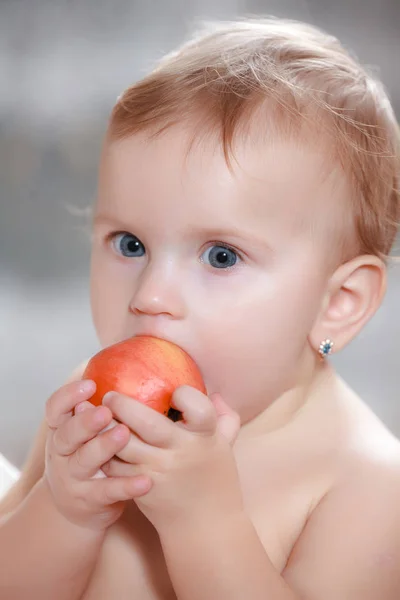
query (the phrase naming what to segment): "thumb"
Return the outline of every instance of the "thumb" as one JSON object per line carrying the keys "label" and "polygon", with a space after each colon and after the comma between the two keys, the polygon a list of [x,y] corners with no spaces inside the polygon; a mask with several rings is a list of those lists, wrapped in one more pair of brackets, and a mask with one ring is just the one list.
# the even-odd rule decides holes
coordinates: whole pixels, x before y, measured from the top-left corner
{"label": "thumb", "polygon": [[210,399],[217,413],[217,431],[223,435],[227,439],[230,444],[233,444],[240,430],[240,415],[232,409],[223,399],[219,393],[214,393],[210,395]]}

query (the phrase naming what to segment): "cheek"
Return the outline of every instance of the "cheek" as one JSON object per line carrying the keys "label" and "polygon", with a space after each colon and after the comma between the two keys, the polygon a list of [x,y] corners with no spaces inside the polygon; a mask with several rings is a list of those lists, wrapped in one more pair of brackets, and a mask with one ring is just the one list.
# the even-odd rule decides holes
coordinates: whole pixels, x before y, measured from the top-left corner
{"label": "cheek", "polygon": [[294,274],[289,281],[280,280],[273,284],[269,281],[264,286],[257,285],[254,290],[248,289],[240,295],[236,295],[229,309],[217,312],[212,320],[200,328],[198,333],[202,347],[208,349],[209,353],[202,355],[202,365],[210,392],[219,391],[234,408],[238,410],[243,418],[250,418],[293,385],[300,361],[304,349],[319,306],[319,290],[311,288],[311,282]]}
{"label": "cheek", "polygon": [[115,271],[108,267],[106,261],[102,260],[97,256],[93,256],[91,263],[90,292],[90,299],[93,323],[99,340],[103,347],[108,346],[122,339],[126,336],[126,325],[128,313],[129,301],[129,291],[127,288],[125,277],[125,285],[122,285]]}

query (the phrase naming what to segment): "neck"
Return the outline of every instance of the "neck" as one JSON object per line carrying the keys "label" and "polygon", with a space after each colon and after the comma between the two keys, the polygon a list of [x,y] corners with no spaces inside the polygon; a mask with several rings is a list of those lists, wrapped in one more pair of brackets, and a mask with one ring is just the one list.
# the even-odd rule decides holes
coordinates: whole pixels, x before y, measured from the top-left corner
{"label": "neck", "polygon": [[242,426],[237,439],[243,439],[255,437],[281,429],[286,426],[299,416],[312,408],[320,397],[326,387],[335,375],[335,371],[328,361],[316,361],[312,368],[301,378],[298,384],[286,391],[253,419]]}

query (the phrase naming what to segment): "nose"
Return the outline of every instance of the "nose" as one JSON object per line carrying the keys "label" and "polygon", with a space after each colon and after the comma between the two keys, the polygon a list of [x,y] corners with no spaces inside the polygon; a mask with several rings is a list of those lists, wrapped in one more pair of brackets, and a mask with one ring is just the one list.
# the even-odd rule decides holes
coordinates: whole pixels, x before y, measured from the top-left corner
{"label": "nose", "polygon": [[184,317],[185,313],[185,305],[182,293],[183,289],[182,277],[178,277],[172,266],[167,264],[160,265],[156,267],[148,264],[141,274],[135,291],[130,303],[130,311],[134,314],[138,315],[142,314],[149,315],[165,315],[174,319],[179,319]]}

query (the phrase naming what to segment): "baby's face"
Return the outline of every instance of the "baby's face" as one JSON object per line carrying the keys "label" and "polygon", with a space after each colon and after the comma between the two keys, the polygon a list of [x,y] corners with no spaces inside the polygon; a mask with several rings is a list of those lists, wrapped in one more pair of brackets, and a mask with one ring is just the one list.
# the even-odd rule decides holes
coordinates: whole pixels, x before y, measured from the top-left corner
{"label": "baby's face", "polygon": [[202,371],[209,393],[217,391],[240,413],[243,423],[252,418],[296,382],[305,353],[310,353],[307,337],[319,310],[328,275],[324,265],[329,254],[329,237],[331,181],[320,182],[318,155],[288,143],[272,144],[268,147],[237,150],[241,168],[228,169],[220,149],[204,142],[187,151],[188,138],[183,129],[173,128],[152,142],[143,134],[111,143],[105,150],[100,171],[98,200],[95,206],[91,290],[94,323],[101,343],[105,346],[137,334],[149,334],[175,342],[193,357]]}

